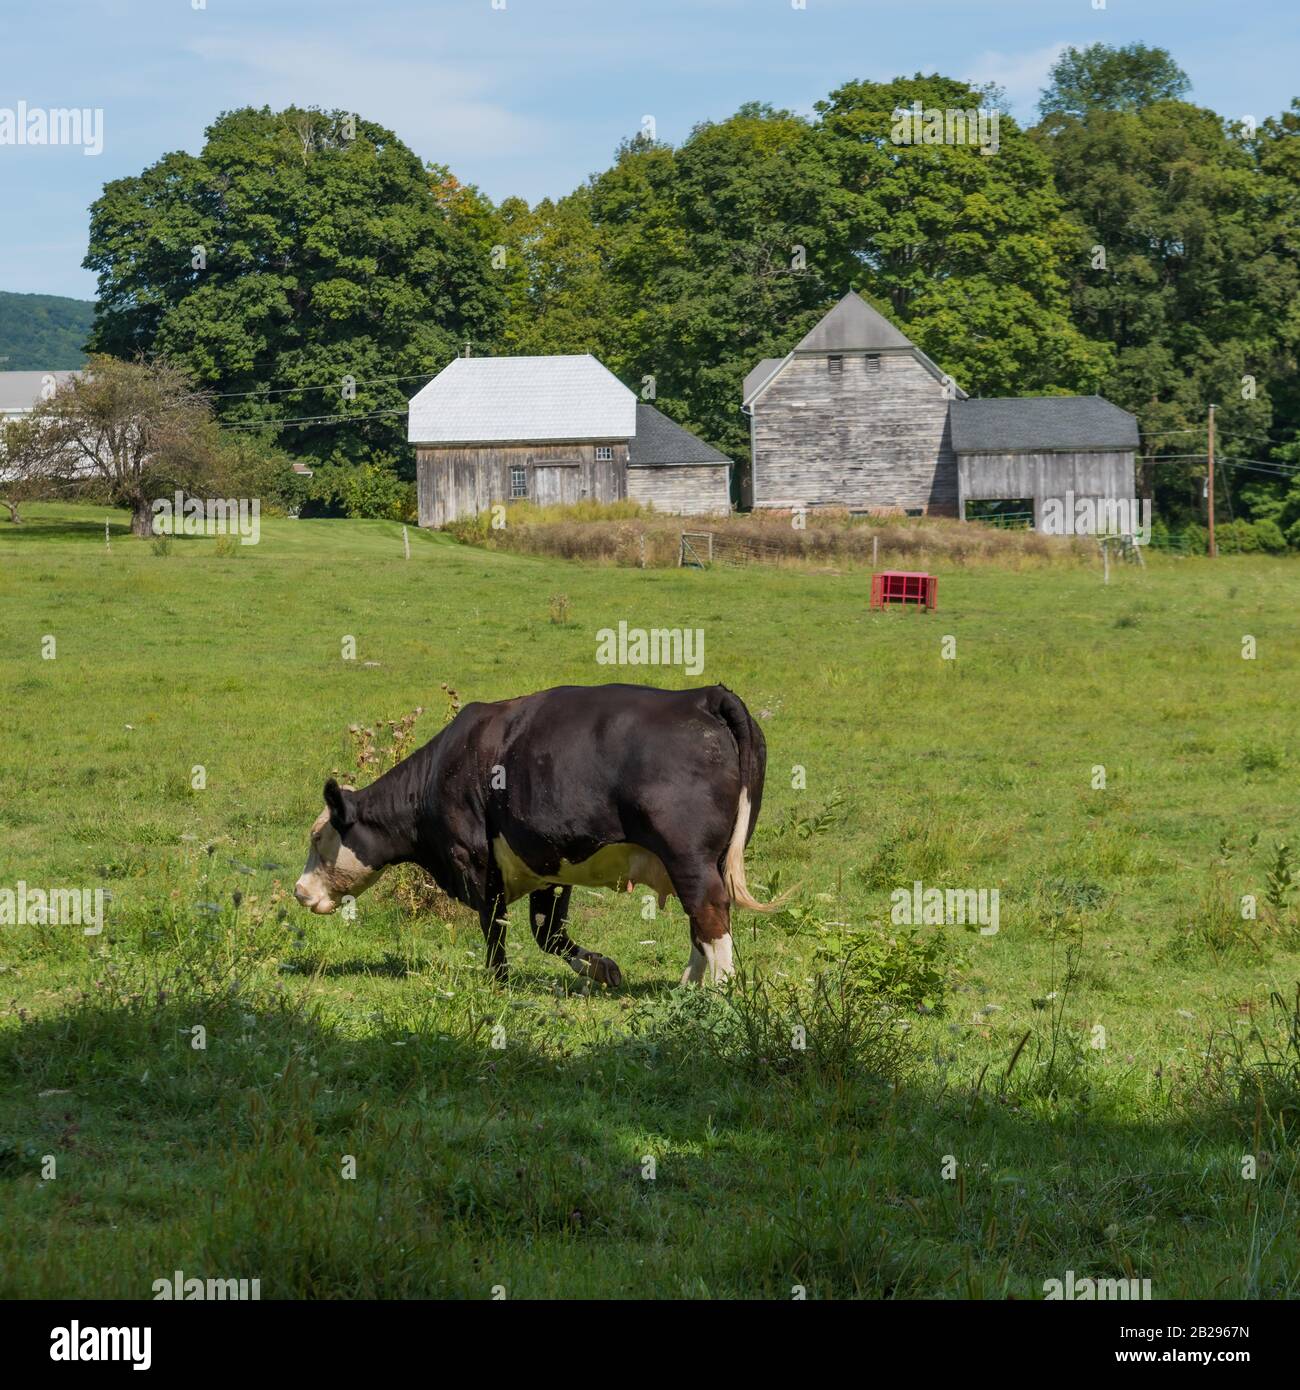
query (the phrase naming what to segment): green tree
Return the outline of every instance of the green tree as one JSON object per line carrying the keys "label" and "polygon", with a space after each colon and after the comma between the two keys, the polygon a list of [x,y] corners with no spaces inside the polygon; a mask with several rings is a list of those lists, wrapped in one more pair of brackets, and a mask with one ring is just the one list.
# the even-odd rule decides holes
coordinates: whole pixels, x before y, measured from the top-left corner
{"label": "green tree", "polygon": [[1070,46],[1061,54],[1049,72],[1049,84],[1042,92],[1039,104],[1040,117],[1055,113],[1082,116],[1093,110],[1136,111],[1160,101],[1181,100],[1190,90],[1190,80],[1166,49],[1137,43],[1116,47],[1097,42],[1082,49]]}
{"label": "green tree", "polygon": [[698,125],[678,151],[637,141],[623,150],[615,167],[593,183],[592,208],[606,239],[606,261],[618,287],[615,297],[627,337],[615,359],[628,382],[643,393],[652,384],[658,406],[736,458],[747,453],[747,426],[739,410],[744,376],[763,355],[781,355],[813,323],[835,288],[825,277],[827,205],[836,192],[833,173],[819,149],[815,129],[804,119],[764,106],[750,104],[726,121]]}
{"label": "green tree", "polygon": [[261,108],[226,112],[208,129],[201,154],[170,153],[137,176],[112,181],[92,208],[87,267],[99,273],[99,297],[91,348],[123,358],[150,349],[183,364],[215,395],[223,421],[281,423],[280,444],[295,454],[339,462],[410,463],[405,438],[405,405],[423,374],[439,371],[466,340],[491,343],[499,331],[505,296],[484,252],[484,201],[437,166],[426,169],[408,148],[381,126],[337,112]]}
{"label": "green tree", "polygon": [[1110,366],[1106,344],[1089,341],[1069,319],[1068,276],[1083,252],[1078,231],[1065,216],[1047,155],[1008,117],[999,113],[996,150],[974,143],[902,143],[896,114],[919,102],[922,110],[970,110],[984,103],[985,94],[948,78],[919,76],[885,83],[852,82],[819,103],[821,143],[836,175],[837,190],[830,202],[825,276],[840,291],[854,285],[884,305],[908,335],[967,391],[992,396],[1095,390]]}
{"label": "green tree", "polygon": [[[1280,331],[1295,302],[1298,287],[1294,252],[1286,253],[1286,203],[1273,179],[1263,173],[1245,132],[1227,128],[1214,112],[1182,102],[1160,101],[1140,111],[1093,109],[1084,116],[1052,114],[1033,133],[1050,158],[1086,254],[1074,257],[1070,289],[1074,320],[1092,340],[1114,346],[1114,367],[1103,383],[1104,393],[1140,417],[1147,458],[1203,453],[1207,405],[1218,404],[1222,453],[1255,459],[1272,423],[1272,391],[1288,375]],[[1177,459],[1155,470],[1157,504],[1177,516],[1201,511],[1204,469],[1197,460]]]}
{"label": "green tree", "polygon": [[[19,498],[83,496],[131,511],[132,534],[143,538],[151,533],[154,500],[205,487],[223,477],[223,443],[206,394],[196,390],[187,371],[163,360],[127,362],[105,356],[91,356],[86,372],[68,379],[5,434],[7,489],[11,502]],[[11,506],[11,520],[20,519]]]}

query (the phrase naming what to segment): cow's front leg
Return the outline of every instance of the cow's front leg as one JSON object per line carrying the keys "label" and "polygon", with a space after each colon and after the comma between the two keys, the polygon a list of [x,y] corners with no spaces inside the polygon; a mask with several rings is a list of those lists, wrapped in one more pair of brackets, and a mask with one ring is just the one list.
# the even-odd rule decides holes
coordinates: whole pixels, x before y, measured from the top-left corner
{"label": "cow's front leg", "polygon": [[544,951],[561,956],[577,974],[616,988],[622,985],[621,970],[611,958],[589,951],[575,944],[567,934],[566,924],[572,888],[557,886],[532,892],[529,899],[529,920],[535,939]]}
{"label": "cow's front leg", "polygon": [[484,905],[479,911],[480,921],[486,944],[486,962],[489,970],[498,982],[504,984],[508,978],[508,974],[505,941],[508,924],[506,899],[503,893],[490,893]]}

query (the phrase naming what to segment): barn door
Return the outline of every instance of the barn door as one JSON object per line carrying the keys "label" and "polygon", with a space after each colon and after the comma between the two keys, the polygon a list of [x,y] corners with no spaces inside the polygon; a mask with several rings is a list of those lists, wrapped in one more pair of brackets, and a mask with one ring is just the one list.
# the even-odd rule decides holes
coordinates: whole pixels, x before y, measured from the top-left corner
{"label": "barn door", "polygon": [[537,505],[569,505],[579,501],[580,467],[572,464],[536,464],[534,468],[534,492]]}

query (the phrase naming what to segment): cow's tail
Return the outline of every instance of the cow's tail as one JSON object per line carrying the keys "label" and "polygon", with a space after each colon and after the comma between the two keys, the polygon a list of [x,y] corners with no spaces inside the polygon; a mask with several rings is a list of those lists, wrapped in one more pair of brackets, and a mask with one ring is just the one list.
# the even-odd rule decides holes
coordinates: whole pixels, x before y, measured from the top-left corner
{"label": "cow's tail", "polygon": [[762,733],[739,698],[723,686],[720,691],[717,713],[730,730],[738,748],[741,787],[733,830],[722,864],[722,875],[727,892],[733,903],[752,911],[775,912],[784,905],[785,895],[770,903],[762,903],[753,897],[747,886],[744,858],[744,850],[753,833],[761,804],[765,776],[766,748]]}

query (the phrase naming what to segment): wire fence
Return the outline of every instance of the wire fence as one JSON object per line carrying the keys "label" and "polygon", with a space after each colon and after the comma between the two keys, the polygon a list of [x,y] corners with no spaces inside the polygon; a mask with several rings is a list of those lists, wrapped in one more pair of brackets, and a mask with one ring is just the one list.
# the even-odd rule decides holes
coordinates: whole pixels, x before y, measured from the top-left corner
{"label": "wire fence", "polygon": [[682,533],[679,565],[702,568],[713,563],[741,565],[779,561],[790,556],[788,548],[777,542],[756,538],[736,537],[714,532]]}

